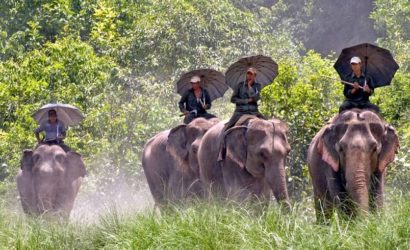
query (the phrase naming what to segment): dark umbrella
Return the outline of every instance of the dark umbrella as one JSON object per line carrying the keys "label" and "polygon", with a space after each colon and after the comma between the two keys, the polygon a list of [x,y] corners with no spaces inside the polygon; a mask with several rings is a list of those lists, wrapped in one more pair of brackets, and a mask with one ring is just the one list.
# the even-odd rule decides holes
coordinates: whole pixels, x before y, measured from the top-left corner
{"label": "dark umbrella", "polygon": [[201,86],[208,91],[211,101],[223,96],[226,91],[229,87],[225,84],[225,76],[221,72],[211,69],[196,69],[198,70],[193,70],[182,75],[176,84],[177,88],[177,93],[183,95],[187,90],[191,88],[191,84],[190,81],[193,76],[199,76],[201,79]]}
{"label": "dark umbrella", "polygon": [[56,110],[58,120],[62,121],[66,126],[76,125],[79,124],[84,117],[78,108],[68,104],[56,103],[51,103],[43,106],[33,114],[33,118],[40,124],[48,120],[48,111],[53,109]]}
{"label": "dark umbrella", "polygon": [[233,89],[235,89],[236,85],[245,80],[246,73],[247,69],[251,67],[255,68],[257,72],[256,77],[256,81],[262,85],[262,88],[268,84],[272,83],[274,79],[278,74],[278,64],[269,57],[261,55],[251,56],[242,58],[236,62],[231,65],[226,72],[225,77],[228,85]]}
{"label": "dark umbrella", "polygon": [[396,63],[391,54],[388,50],[384,49],[368,43],[364,43],[355,46],[343,49],[336,62],[334,66],[340,77],[343,78],[348,74],[352,72],[350,63],[350,59],[354,56],[360,57],[363,65],[363,69],[365,76],[370,76],[373,81],[373,88],[389,85],[395,73],[399,68],[398,64]]}

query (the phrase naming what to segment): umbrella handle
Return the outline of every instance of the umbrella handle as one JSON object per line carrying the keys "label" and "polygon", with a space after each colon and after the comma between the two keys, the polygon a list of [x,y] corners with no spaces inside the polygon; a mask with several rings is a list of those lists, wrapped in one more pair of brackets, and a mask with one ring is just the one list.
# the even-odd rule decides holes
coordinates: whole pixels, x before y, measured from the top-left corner
{"label": "umbrella handle", "polygon": [[205,101],[204,101],[201,99],[200,98],[200,102],[202,106],[205,106]]}
{"label": "umbrella handle", "polygon": [[[354,84],[350,82],[342,80],[331,78],[333,77],[323,76],[325,75],[321,76],[327,78],[331,80],[338,81],[342,82],[342,83],[347,85],[354,86]],[[364,87],[360,86],[359,87],[360,89],[364,89]],[[366,86],[366,81],[365,84]]]}

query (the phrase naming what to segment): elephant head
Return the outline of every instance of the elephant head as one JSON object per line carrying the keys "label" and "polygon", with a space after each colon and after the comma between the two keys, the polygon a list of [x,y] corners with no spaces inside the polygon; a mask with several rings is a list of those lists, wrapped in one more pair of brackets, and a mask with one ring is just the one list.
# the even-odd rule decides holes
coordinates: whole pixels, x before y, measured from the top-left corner
{"label": "elephant head", "polygon": [[290,150],[290,146],[287,140],[287,133],[288,129],[286,125],[279,120],[275,119],[267,121],[262,119],[255,118],[250,120],[246,126],[240,126],[234,127],[226,131],[224,137],[224,145],[222,150],[223,164],[233,164],[239,168],[238,170],[245,170],[251,174],[255,179],[266,181],[273,192],[278,201],[287,201],[288,197],[286,183],[285,164],[286,158]]}
{"label": "elephant head", "polygon": [[203,118],[198,118],[187,124],[182,124],[174,128],[169,132],[168,141],[166,149],[177,163],[179,170],[184,173],[193,173],[194,176],[199,177],[199,168],[197,156],[199,146],[201,142],[203,136],[207,131],[210,128],[214,125],[219,122],[219,119],[214,118],[207,120]]}
{"label": "elephant head", "polygon": [[67,218],[72,208],[75,197],[79,189],[82,177],[84,177],[86,173],[85,167],[80,155],[74,152],[70,152],[66,153],[62,148],[56,145],[42,145],[33,150],[24,150],[21,162],[21,170],[17,177],[17,183],[20,194],[22,204],[24,211],[28,213],[41,214],[47,212],[58,213]]}
{"label": "elephant head", "polygon": [[359,212],[368,212],[371,201],[376,201],[378,206],[382,206],[383,180],[384,172],[387,165],[392,162],[399,147],[399,141],[394,129],[383,121],[376,113],[369,111],[352,110],[340,114],[323,132],[317,145],[317,149],[323,160],[331,169],[332,173],[337,173],[341,176],[338,189],[347,191],[350,199],[360,208]]}

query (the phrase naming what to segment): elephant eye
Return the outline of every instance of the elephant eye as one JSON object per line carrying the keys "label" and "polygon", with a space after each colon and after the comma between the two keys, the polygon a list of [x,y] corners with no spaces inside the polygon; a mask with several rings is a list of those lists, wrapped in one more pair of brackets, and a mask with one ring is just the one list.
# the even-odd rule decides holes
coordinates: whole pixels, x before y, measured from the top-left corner
{"label": "elephant eye", "polygon": [[63,155],[59,154],[60,155],[55,155],[55,160],[61,163],[62,162],[63,162],[65,157]]}
{"label": "elephant eye", "polygon": [[40,160],[40,156],[38,154],[34,154],[32,158],[34,163],[38,162]]}
{"label": "elephant eye", "polygon": [[343,147],[338,143],[336,143],[335,148],[338,152],[342,153],[343,151]]}
{"label": "elephant eye", "polygon": [[379,124],[375,123],[371,123],[369,124],[370,130],[373,136],[379,140],[382,138],[384,131],[384,127]]}

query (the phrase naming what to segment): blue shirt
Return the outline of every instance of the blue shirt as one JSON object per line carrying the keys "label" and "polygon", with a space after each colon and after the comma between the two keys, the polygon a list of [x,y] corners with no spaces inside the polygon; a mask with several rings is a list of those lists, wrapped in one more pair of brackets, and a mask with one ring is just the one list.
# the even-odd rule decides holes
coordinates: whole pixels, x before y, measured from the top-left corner
{"label": "blue shirt", "polygon": [[37,128],[35,132],[38,133],[45,131],[45,141],[56,140],[58,136],[62,136],[61,135],[65,136],[66,132],[66,129],[64,123],[60,122],[62,121],[56,120],[58,121],[54,124],[49,123],[49,121],[47,121],[42,124]]}

